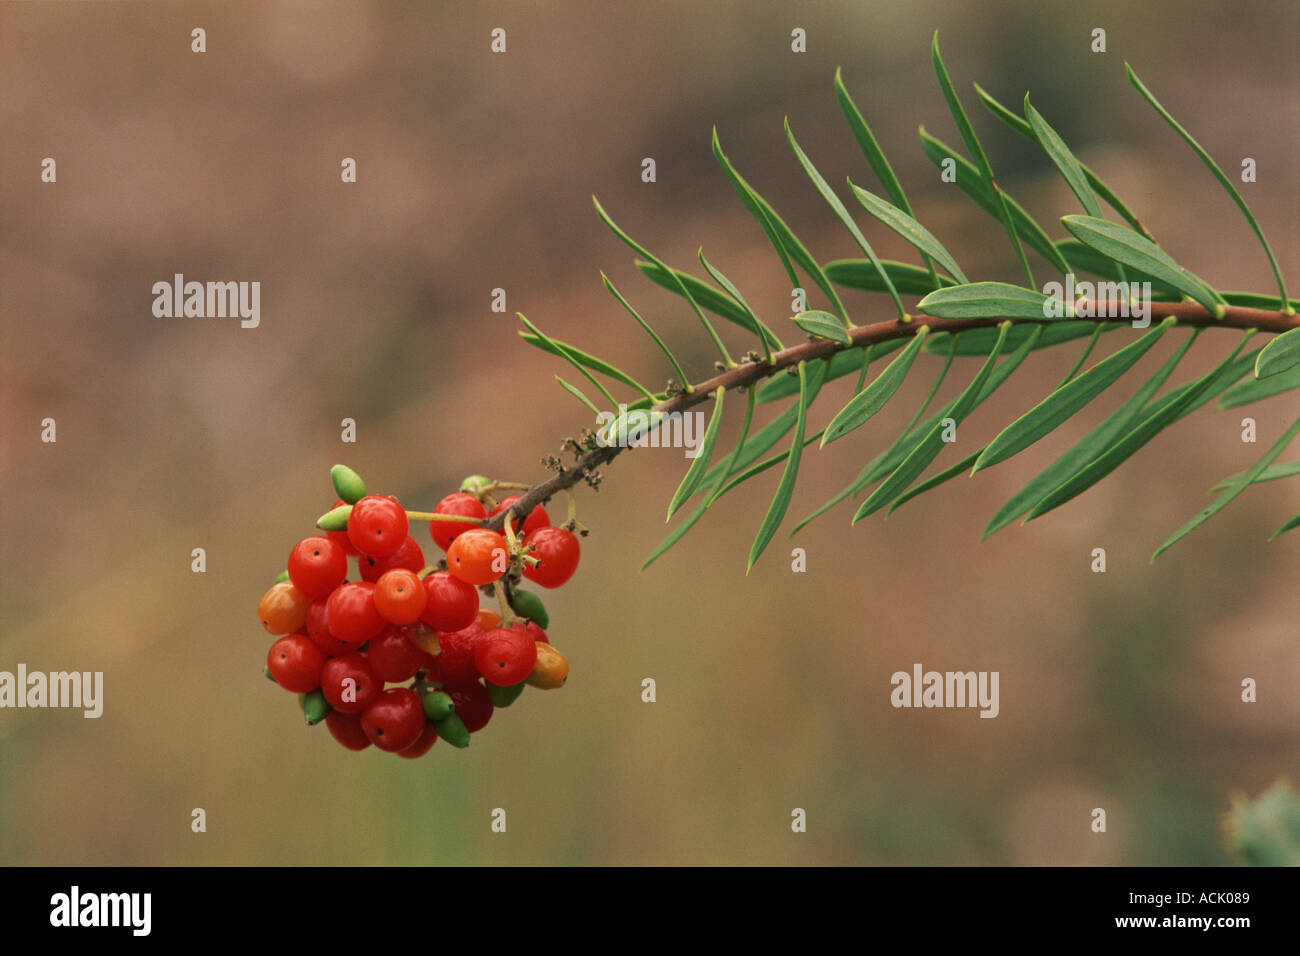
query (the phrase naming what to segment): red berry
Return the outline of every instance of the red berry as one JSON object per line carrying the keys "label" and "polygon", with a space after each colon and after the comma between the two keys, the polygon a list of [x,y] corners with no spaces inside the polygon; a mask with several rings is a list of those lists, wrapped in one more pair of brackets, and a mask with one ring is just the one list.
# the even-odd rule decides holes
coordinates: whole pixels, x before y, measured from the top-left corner
{"label": "red berry", "polygon": [[437,571],[427,576],[423,582],[427,597],[426,605],[419,619],[435,630],[449,632],[459,630],[474,622],[479,606],[478,593],[474,586],[445,571]]}
{"label": "red berry", "polygon": [[526,535],[523,540],[524,547],[533,547],[532,555],[540,562],[535,566],[525,562],[522,575],[545,588],[556,588],[568,581],[576,570],[580,556],[579,538],[562,528],[544,527]]}
{"label": "red berry", "polygon": [[394,683],[408,680],[414,677],[420,668],[426,666],[429,655],[409,640],[404,628],[393,627],[370,641],[368,652],[369,664],[375,676],[386,682]]}
{"label": "red berry", "polygon": [[487,682],[500,686],[512,686],[525,680],[531,672],[537,660],[536,641],[522,628],[496,628],[484,633],[475,644],[475,659],[479,672]]}
{"label": "red berry", "polygon": [[383,683],[375,674],[366,655],[354,652],[327,660],[320,674],[320,686],[323,696],[336,712],[358,714],[377,698],[383,689]]}
{"label": "red berry", "polygon": [[352,713],[345,713],[336,709],[327,714],[325,721],[326,725],[334,739],[348,749],[354,751],[361,751],[372,745],[361,725],[360,714]]}
{"label": "red berry", "polygon": [[[526,534],[539,528],[550,526],[551,522],[548,513],[540,504],[535,506],[523,522],[522,532],[519,531],[518,518],[511,522],[511,528],[518,534]],[[503,498],[496,508],[490,512],[489,517],[493,517],[507,510],[520,500],[521,495],[513,495]]]}
{"label": "red berry", "polygon": [[492,715],[494,707],[486,687],[480,682],[476,681],[472,683],[456,687],[447,687],[446,691],[454,702],[456,712],[470,733],[474,733],[486,726]]}
{"label": "red berry", "polygon": [[476,586],[490,583],[498,579],[508,570],[509,554],[507,542],[504,536],[496,532],[481,528],[472,528],[457,536],[447,551],[447,565],[450,572],[461,579]]}
{"label": "red berry", "polygon": [[436,729],[432,723],[427,722],[421,734],[413,744],[397,752],[399,756],[412,759],[422,756],[432,749],[438,738]]}
{"label": "red berry", "polygon": [[288,559],[288,571],[290,580],[298,590],[312,599],[325,598],[347,578],[347,554],[337,545],[324,536],[311,536],[300,541],[292,550]]}
{"label": "red berry", "polygon": [[522,625],[518,623],[513,626],[517,629],[522,629],[533,641],[550,644],[549,640],[544,630],[533,621],[525,621]]}
{"label": "red berry", "polygon": [[427,720],[418,695],[408,688],[392,688],[385,691],[362,712],[361,725],[366,735],[379,749],[392,752],[401,750],[415,743],[423,731]]}
{"label": "red berry", "polygon": [[[329,531],[325,534],[334,542],[344,550],[345,554],[352,556],[360,554],[349,539],[346,529],[341,531]],[[337,499],[330,510],[347,504],[341,499]]]}
{"label": "red berry", "polygon": [[[482,519],[487,516],[486,509],[476,496],[465,492],[457,492],[443,498],[433,509],[433,513],[464,516]],[[464,531],[476,527],[472,524],[464,522],[430,520],[431,535],[436,545],[446,552],[454,539]]]}
{"label": "red berry", "polygon": [[327,611],[330,630],[335,638],[354,649],[359,647],[382,632],[388,624],[377,609],[374,596],[375,585],[368,582],[350,582],[340,586],[328,598]]}
{"label": "red berry", "polygon": [[321,599],[312,602],[308,609],[305,630],[310,640],[329,656],[337,656],[348,652],[350,648],[333,636],[329,629],[327,600]]}
{"label": "red berry", "polygon": [[305,623],[311,599],[302,593],[289,580],[273,584],[258,602],[258,618],[267,632],[276,635],[288,634],[299,630]]}
{"label": "red berry", "polygon": [[362,555],[358,557],[358,564],[361,580],[375,582],[387,571],[396,568],[403,568],[417,573],[426,566],[422,548],[409,534],[398,550],[388,557],[379,558]]}
{"label": "red berry", "polygon": [[379,558],[392,555],[398,551],[407,537],[409,525],[405,511],[394,498],[376,495],[367,495],[354,504],[347,523],[347,533],[352,543],[362,555]]}
{"label": "red berry", "polygon": [[477,623],[487,631],[500,625],[502,621],[501,615],[489,608],[483,607],[478,610],[476,617]]}
{"label": "red berry", "polygon": [[320,685],[322,669],[327,661],[326,655],[304,634],[295,633],[279,638],[268,651],[267,664],[272,676],[281,687],[295,693],[308,693]]}
{"label": "red berry", "polygon": [[480,676],[475,657],[475,645],[485,632],[483,628],[476,623],[458,631],[438,634],[441,652],[437,659],[443,683],[449,687],[468,684],[477,681]]}

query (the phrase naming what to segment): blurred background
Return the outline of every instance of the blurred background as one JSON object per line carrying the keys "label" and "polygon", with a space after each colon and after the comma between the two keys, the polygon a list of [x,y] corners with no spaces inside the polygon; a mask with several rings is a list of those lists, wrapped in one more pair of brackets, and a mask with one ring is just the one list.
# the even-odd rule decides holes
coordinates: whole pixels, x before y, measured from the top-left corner
{"label": "blurred background", "polygon": [[[1031,89],[1036,106],[1184,265],[1225,289],[1273,290],[1266,260],[1228,196],[1125,81],[1125,58],[1230,174],[1253,156],[1259,182],[1241,187],[1294,284],[1300,239],[1295,141],[1300,110],[1296,4],[1143,3],[522,3],[6,4],[0,8],[0,439],[0,669],[104,671],[105,715],[94,722],[73,711],[0,710],[0,863],[31,864],[1228,864],[1218,822],[1234,789],[1254,794],[1297,767],[1300,534],[1265,540],[1298,506],[1294,481],[1254,489],[1151,566],[1150,552],[1206,501],[1213,483],[1252,464],[1294,417],[1294,396],[1222,413],[1207,406],[1160,437],[1103,484],[1043,520],[978,541],[999,505],[1124,398],[1176,343],[1171,334],[1121,386],[1019,458],[851,528],[842,506],[787,541],[784,530],[748,577],[744,557],[779,476],[774,469],[720,502],[677,548],[641,574],[686,461],[677,450],[635,450],[611,464],[599,494],[581,493],[584,563],[565,590],[548,594],[552,638],[573,663],[563,692],[529,692],[459,753],[444,744],[417,762],[343,750],[260,674],[268,644],[253,609],[295,542],[333,500],[326,469],[341,460],[412,508],[428,508],[470,472],[526,482],[590,416],[552,381],[570,372],[517,338],[515,311],[660,387],[671,372],[599,282],[602,268],[670,343],[694,377],[709,377],[713,360],[687,307],[643,278],[591,209],[593,192],[625,230],[670,264],[698,273],[699,246],[771,323],[789,311],[789,281],[709,152],[713,124],[729,157],[823,262],[858,252],[789,152],[783,116],[829,181],[878,187],[840,115],[831,82],[837,65],[924,221],[973,277],[1015,279],[1018,268],[997,225],[938,176],[917,146],[917,125],[958,143],[928,60],[932,30],[1003,186],[1049,228],[1076,205],[1044,158],[978,107],[971,80],[1013,106]],[[841,488],[908,421],[941,362],[928,355],[887,410],[854,436],[805,458],[787,527]],[[261,324],[153,317],[151,286],[179,272],[192,279],[261,281]],[[999,671],[1002,713],[891,708],[889,676],[912,668]],[[1079,355],[1079,343],[1040,354],[962,426],[958,444],[972,450],[1040,399]],[[1226,355],[1237,336],[1208,332],[1175,376],[1181,382]],[[852,389],[849,378],[827,387],[809,425],[819,429]],[[889,317],[887,299],[844,292],[857,322]],[[858,214],[879,253],[916,262],[914,253]],[[961,359],[938,398],[955,395],[978,366]],[[1239,440],[1245,414],[1258,421],[1259,445]],[[1240,703],[1242,678],[1259,681],[1259,703]],[[791,573],[790,547],[806,549],[808,573]],[[1089,52],[1092,28],[1107,29],[1108,53]],[[1092,808],[1107,809],[1108,833],[1089,832]],[[358,183],[340,183],[342,158],[357,159]],[[58,184],[39,182],[45,156],[57,159]],[[492,28],[507,30],[507,54],[489,52]],[[44,417],[57,419],[57,444],[39,441]],[[357,443],[340,443],[342,418],[357,420]],[[495,807],[508,810],[508,833],[489,831]],[[1090,573],[1095,547],[1107,549],[1108,573]],[[206,29],[207,53],[190,52],[192,28]],[[807,810],[807,834],[790,832],[794,807]],[[194,547],[207,549],[207,573],[190,572]],[[641,702],[642,678],[657,680],[658,702]],[[793,28],[807,30],[807,53],[790,52]],[[207,833],[190,832],[194,807],[207,810]],[[656,159],[657,182],[641,182],[642,158]],[[734,405],[721,440],[734,442],[740,417]],[[496,287],[507,290],[508,313],[490,311]],[[735,355],[750,344],[726,328]]]}

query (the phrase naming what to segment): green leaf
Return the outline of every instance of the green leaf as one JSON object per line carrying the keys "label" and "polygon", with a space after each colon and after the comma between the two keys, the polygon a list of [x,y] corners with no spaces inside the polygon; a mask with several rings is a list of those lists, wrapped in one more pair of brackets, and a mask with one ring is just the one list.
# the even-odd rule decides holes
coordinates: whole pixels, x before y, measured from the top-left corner
{"label": "green leaf", "polygon": [[[788,140],[801,166],[818,191],[844,225],[860,248],[876,268],[887,290],[894,302],[900,321],[907,316],[897,292],[875,253],[839,198],[829,186],[809,158],[799,146],[790,127],[787,116],[785,123],[785,129]],[[843,319],[846,325],[850,324],[846,314]]]}
{"label": "green leaf", "polygon": [[[1177,289],[1144,273],[1133,271],[1124,271],[1118,263],[1075,239],[1069,238],[1056,241],[1055,245],[1070,265],[1070,271],[1077,273],[1088,273],[1110,281],[1129,281],[1135,283],[1149,282],[1151,286],[1151,298],[1156,301],[1164,300],[1179,301],[1183,296]],[[1108,290],[1108,297],[1116,297],[1119,290]],[[1097,289],[1097,298],[1103,298],[1102,290]]]}
{"label": "green leaf", "polygon": [[[792,449],[786,450],[750,466],[731,477],[718,493],[714,497],[713,501],[732,491],[735,487],[768,470],[778,464],[787,461]],[[800,447],[805,448],[820,439],[822,432],[818,432],[805,438]]]}
{"label": "green leaf", "polygon": [[1103,218],[1095,197],[1080,164],[1059,135],[1032,105],[1027,93],[1024,100],[1025,116],[1032,128],[1036,138],[1054,165],[1058,168],[1070,189],[1079,201],[1088,215],[1099,219]]}
{"label": "green leaf", "polygon": [[684,519],[659,543],[640,568],[642,572],[680,540],[702,517],[734,467],[736,461],[745,445],[752,419],[755,403],[755,390],[749,389],[746,414],[737,444],[726,460],[705,479],[712,477],[709,494],[705,496],[691,513]]}
{"label": "green leaf", "polygon": [[1119,437],[1170,375],[1200,333],[1192,332],[1171,357],[1120,407],[1036,476],[1001,507],[986,527],[982,540],[1013,522],[1062,482],[1098,456]]}
{"label": "green leaf", "polygon": [[[833,380],[861,370],[864,352],[869,351],[871,360],[890,354],[905,345],[908,340],[900,338],[874,344],[866,350],[856,349],[839,351],[833,354],[829,361],[829,370],[825,375],[826,380]],[[757,388],[759,403],[766,403],[796,394],[798,390],[798,380],[795,376],[780,374],[769,379]],[[824,360],[809,361],[809,374],[813,375]]]}
{"label": "green leaf", "polygon": [[797,418],[794,437],[781,479],[773,499],[763,519],[750,551],[748,559],[747,574],[765,549],[786,513],[796,480],[803,447],[807,408],[814,396],[808,387],[805,363],[800,361],[798,368],[800,383],[800,397],[797,403]]}
{"label": "green leaf", "polygon": [[1253,801],[1240,794],[1232,795],[1232,808],[1225,820],[1225,830],[1231,845],[1251,866],[1300,866],[1300,803],[1287,780],[1280,780]]}
{"label": "green leaf", "polygon": [[950,467],[911,487],[892,502],[886,512],[888,516],[901,505],[964,472],[975,462],[981,452],[977,450]]}
{"label": "green leaf", "polygon": [[1005,198],[996,185],[991,165],[957,96],[942,59],[936,29],[932,44],[932,63],[947,105],[967,149],[993,193],[999,219],[1007,230],[1018,258],[1025,273],[1028,287],[1035,288],[1036,284]]}
{"label": "green leaf", "polygon": [[847,312],[833,287],[809,252],[775,211],[735,170],[723,152],[714,126],[713,135],[713,151],[743,202],[760,223],[780,255],[793,285],[799,284],[789,261],[793,258],[826,295],[845,322],[849,323]]}
{"label": "green leaf", "polygon": [[1273,539],[1288,531],[1292,530],[1300,526],[1300,513],[1287,521],[1271,534],[1269,540]]}
{"label": "green leaf", "polygon": [[577,358],[569,354],[567,349],[547,336],[521,313],[516,314],[527,329],[540,339],[548,342],[553,348],[548,349],[566,360],[576,369],[599,391],[609,404],[610,408],[617,407],[618,402],[612,395],[586,368]]}
{"label": "green leaf", "polygon": [[850,181],[849,186],[858,200],[869,213],[923,253],[933,258],[961,284],[969,281],[943,245],[923,226],[911,216]]}
{"label": "green leaf", "polygon": [[653,340],[668,360],[682,383],[690,381],[675,356],[655,331],[630,304],[616,288],[606,274],[602,270],[601,275],[605,287]]}
{"label": "green leaf", "polygon": [[[1012,351],[1037,332],[1041,331],[1034,348],[1039,350],[1092,335],[1098,327],[1106,331],[1129,327],[1129,323],[1099,323],[1089,320],[1080,321],[1056,320],[1043,325],[1014,324],[1003,345],[1004,351]],[[975,356],[984,357],[994,345],[1001,331],[995,326],[963,330],[958,334],[957,356],[962,357]],[[931,333],[923,350],[932,354],[945,354],[949,346],[950,332]]]}
{"label": "green leaf", "polygon": [[[1262,483],[1300,475],[1300,460],[1277,465],[1271,465],[1254,478],[1254,483]],[[1225,478],[1211,489],[1211,493],[1219,492],[1231,486],[1235,482],[1247,473],[1241,472]]]}
{"label": "green leaf", "polygon": [[725,390],[720,386],[714,393],[714,403],[699,453],[693,460],[670,503],[666,520],[670,520],[677,511],[698,489],[704,480],[712,455],[722,417]]}
{"label": "green leaf", "polygon": [[1011,457],[1045,436],[1084,407],[1117,380],[1141,358],[1175,323],[1174,318],[1168,318],[1158,326],[1094,366],[1090,370],[1057,389],[1041,402],[1006,428],[990,443],[974,466],[972,474]]}
{"label": "green leaf", "polygon": [[851,341],[842,323],[833,315],[827,312],[819,310],[810,310],[792,316],[792,320],[803,330],[814,337],[833,341],[846,346],[850,345]]}
{"label": "green leaf", "polygon": [[1255,330],[1248,330],[1233,352],[1209,373],[1194,381],[1144,412],[1134,427],[1085,466],[1048,494],[1030,510],[1027,520],[1032,520],[1060,506],[1090,488],[1130,457],[1180,416],[1226,371]]}
{"label": "green leaf", "polygon": [[1300,419],[1297,419],[1278,441],[1251,468],[1238,478],[1230,481],[1229,487],[1213,502],[1173,533],[1154,553],[1151,559],[1152,564],[1165,551],[1222,509],[1261,476],[1264,471],[1294,439],[1300,431]]}
{"label": "green leaf", "polygon": [[[1138,219],[1104,182],[1088,166],[1080,164],[1092,190],[1136,230],[1154,241],[1154,238]],[[994,98],[976,82],[974,88],[983,103],[993,115],[1031,142],[1039,142],[1030,124]]]}
{"label": "green leaf", "polygon": [[1300,387],[1300,365],[1261,379],[1252,378],[1239,384],[1227,391],[1217,406],[1220,410],[1224,410],[1259,401]]}
{"label": "green leaf", "polygon": [[853,134],[872,169],[895,205],[906,213],[911,214],[911,209],[901,184],[878,144],[870,128],[862,116],[843,83],[842,70],[837,67],[834,82],[839,103]]}
{"label": "green leaf", "polygon": [[1200,279],[1181,267],[1166,253],[1152,242],[1126,226],[1086,216],[1070,215],[1060,219],[1066,229],[1084,244],[1121,263],[1148,274],[1177,289],[1196,301],[1217,317],[1223,314],[1222,306],[1216,299],[1216,293]]}
{"label": "green leaf", "polygon": [[[520,330],[518,334],[527,343],[541,350],[565,359],[575,361],[590,369],[631,387],[646,395],[647,391],[639,382],[623,371],[600,359],[585,352],[570,344],[541,335]],[[664,396],[650,394],[651,403],[663,400]]]}
{"label": "green leaf", "polygon": [[1267,257],[1279,288],[1280,299],[1285,302],[1289,300],[1282,274],[1273,252],[1258,223],[1239,192],[1217,164],[1184,127],[1183,128],[1159,102],[1126,62],[1125,66],[1130,82],[1157,112],[1189,145],[1229,194],[1244,216],[1257,237]]}
{"label": "green leaf", "polygon": [[[822,268],[831,281],[841,286],[872,292],[886,292],[886,286],[874,264],[864,259],[843,259],[829,262]],[[946,276],[937,276],[937,284],[927,271],[912,264],[883,259],[880,264],[899,294],[923,295],[939,287],[957,285],[956,281]]]}
{"label": "green leaf", "polygon": [[907,346],[876,378],[869,386],[855,395],[834,417],[826,428],[821,443],[823,447],[862,425],[883,408],[904,381],[929,331],[928,326],[922,325],[908,342]]}
{"label": "green leaf", "polygon": [[1277,336],[1262,349],[1257,359],[1255,370],[1255,378],[1261,379],[1277,375],[1300,364],[1300,327]]}
{"label": "green leaf", "polygon": [[[615,223],[593,194],[593,204],[599,217],[615,235],[637,254],[658,265],[665,271],[671,272],[665,264],[634,240]],[[684,284],[679,282],[679,292],[688,302],[715,346],[718,350],[725,364],[730,367],[734,364],[722,342],[711,324]]]}
{"label": "green leaf", "polygon": [[1050,262],[1061,273],[1069,272],[1070,268],[1057,250],[1047,233],[1013,198],[1000,189],[995,192],[982,177],[978,169],[950,147],[931,135],[922,126],[919,130],[922,149],[935,165],[942,168],[945,160],[951,159],[955,165],[956,185],[970,198],[990,215],[1001,221],[999,196],[1005,201],[1018,236],[1022,236],[1027,244]]}
{"label": "green leaf", "polygon": [[591,411],[593,415],[599,416],[600,410],[580,389],[568,382],[558,375],[554,378],[564,389],[576,398]]}
{"label": "green leaf", "polygon": [[[943,420],[935,424],[903,462],[862,502],[852,520],[854,524],[890,502],[916,479],[947,444],[942,438]],[[1002,344],[1000,340],[975,377],[952,405],[947,416],[958,425],[977,404],[982,390],[994,367]],[[1007,358],[1006,364],[1018,364],[1030,350],[1022,346],[1022,351]],[[1004,335],[1010,329],[1010,323],[1004,323],[1001,328]]]}
{"label": "green leaf", "polygon": [[984,318],[1026,319],[1049,320],[1057,308],[1063,307],[1068,315],[1073,303],[1062,303],[1033,290],[1001,282],[982,281],[938,290],[926,295],[916,307],[930,316],[955,319]]}
{"label": "green leaf", "polygon": [[[667,268],[655,263],[642,260],[635,260],[636,267],[654,283],[678,295],[682,294],[678,283],[688,289],[691,297],[703,308],[740,327],[752,332],[750,318],[739,305],[698,278],[679,270]],[[781,349],[781,344],[772,332],[765,327],[760,327],[760,334],[770,347]]]}
{"label": "green leaf", "polygon": [[749,330],[760,339],[767,362],[771,363],[771,352],[767,342],[769,338],[776,340],[778,349],[782,347],[779,340],[768,330],[748,304],[737,288],[721,271],[717,269],[705,258],[701,247],[698,251],[697,256],[702,265],[709,274],[743,310]]}
{"label": "green leaf", "polygon": [[[1230,305],[1257,308],[1272,311],[1282,311],[1282,300],[1274,296],[1269,296],[1251,292],[1231,291],[1220,290],[1220,296]],[[1300,309],[1300,300],[1291,299],[1287,306],[1293,310]]]}

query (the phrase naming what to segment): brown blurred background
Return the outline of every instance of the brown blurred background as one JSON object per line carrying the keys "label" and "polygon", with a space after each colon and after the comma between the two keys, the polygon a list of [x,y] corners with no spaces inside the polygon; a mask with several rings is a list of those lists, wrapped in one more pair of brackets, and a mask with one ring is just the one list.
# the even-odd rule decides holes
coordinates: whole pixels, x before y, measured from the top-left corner
{"label": "brown blurred background", "polygon": [[[590,207],[593,192],[622,226],[664,260],[697,273],[699,245],[774,323],[789,309],[788,281],[710,154],[709,130],[821,261],[858,254],[800,170],[782,135],[784,115],[828,180],[878,187],[839,114],[831,81],[838,64],[920,216],[973,277],[1017,276],[998,225],[939,179],[917,146],[917,124],[958,143],[928,62],[933,29],[1002,184],[1046,225],[1077,208],[1045,159],[977,106],[972,79],[1012,105],[1030,88],[1035,104],[1185,265],[1225,289],[1273,290],[1267,263],[1229,198],[1124,80],[1124,58],[1233,176],[1244,155],[1257,159],[1259,182],[1243,187],[1293,284],[1298,282],[1296,4],[1155,3],[861,3],[447,4],[6,4],[0,8],[0,385],[2,446],[0,668],[104,670],[106,703],[98,722],[69,711],[0,710],[0,862],[11,864],[731,863],[1216,864],[1231,862],[1217,827],[1232,789],[1254,793],[1297,766],[1300,535],[1264,540],[1298,505],[1294,481],[1257,487],[1151,567],[1153,548],[1201,506],[1214,482],[1251,464],[1292,420],[1294,396],[1224,413],[1205,408],[1161,437],[1102,485],[1045,519],[978,541],[999,504],[1137,386],[1133,376],[1027,454],[850,529],[844,506],[799,533],[809,572],[792,574],[784,531],[748,578],[744,556],[779,475],[774,469],[723,501],[674,551],[640,575],[685,462],[678,452],[643,449],[620,458],[579,508],[592,532],[576,579],[549,599],[552,637],[574,666],[563,692],[527,694],[460,753],[443,744],[420,762],[343,751],[259,674],[267,645],[253,606],[331,496],[326,469],[341,460],[411,507],[428,507],[468,473],[537,481],[540,460],[589,418],[552,380],[567,370],[517,339],[514,311],[661,386],[670,371],[599,283],[602,268],[666,337],[693,375],[708,377],[713,360],[687,308],[642,278]],[[790,518],[801,517],[838,489],[909,419],[940,363],[931,355],[877,421],[805,461]],[[889,675],[918,661],[928,669],[1000,671],[1001,715],[891,709]],[[260,280],[262,323],[153,317],[151,285],[178,272],[197,280]],[[1036,356],[962,427],[954,460],[1035,403],[1078,355],[1078,343]],[[1207,332],[1174,381],[1226,355],[1236,336]],[[844,293],[858,322],[889,315],[884,298]],[[851,387],[847,379],[826,390],[809,427],[821,427]],[[858,215],[881,254],[915,261],[915,254]],[[976,368],[962,359],[940,396],[956,394]],[[1243,677],[1260,681],[1258,704],[1238,701]],[[357,158],[359,183],[339,183],[340,160]],[[1240,442],[1243,416],[1257,418],[1259,445]],[[357,419],[357,444],[339,443],[341,418]],[[1109,573],[1090,573],[1092,548],[1107,548]],[[1134,376],[1164,360],[1177,336],[1170,335]],[[1088,51],[1095,26],[1108,30],[1108,54]],[[489,53],[489,32],[506,28],[508,53]],[[57,159],[58,184],[38,180],[43,157]],[[58,420],[57,445],[38,440],[45,416]],[[1109,833],[1090,833],[1089,812],[1108,811]],[[509,811],[507,834],[489,832],[494,807]],[[191,808],[206,808],[208,833],[190,832]],[[493,288],[507,289],[509,313],[489,311]],[[808,833],[790,833],[793,807],[808,811]],[[189,52],[193,27],[207,29],[207,53]],[[190,573],[193,547],[207,549],[208,572]],[[792,28],[807,30],[808,53],[790,52]],[[658,182],[641,183],[641,158],[656,159]],[[658,703],[639,700],[645,676],[658,681]]]}

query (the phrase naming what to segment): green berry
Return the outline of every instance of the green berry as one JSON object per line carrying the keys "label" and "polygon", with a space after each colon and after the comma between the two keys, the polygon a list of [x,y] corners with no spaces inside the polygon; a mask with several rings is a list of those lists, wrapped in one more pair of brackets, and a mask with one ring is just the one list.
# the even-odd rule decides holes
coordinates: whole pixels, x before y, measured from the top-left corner
{"label": "green berry", "polygon": [[306,721],[310,725],[315,725],[324,719],[332,709],[330,705],[326,700],[321,689],[318,688],[307,694],[299,695],[300,702]]}
{"label": "green berry", "polygon": [[452,713],[434,722],[439,737],[445,740],[450,744],[458,748],[464,748],[468,746],[470,741],[470,735],[459,715]]}
{"label": "green berry", "polygon": [[338,497],[348,504],[354,504],[366,495],[366,487],[364,482],[356,472],[342,464],[336,464],[331,469],[330,474],[333,485]]}
{"label": "green berry", "polygon": [[535,623],[544,630],[549,627],[549,615],[541,599],[534,593],[520,589],[511,595],[511,606],[517,614]]}
{"label": "green berry", "polygon": [[502,708],[507,707],[515,701],[522,693],[527,683],[522,681],[518,684],[507,686],[499,686],[491,684],[487,686],[488,694],[495,708]]}
{"label": "green berry", "polygon": [[472,475],[465,478],[462,482],[460,487],[460,491],[472,494],[477,495],[485,488],[492,484],[491,480],[485,476],[481,475]]}
{"label": "green berry", "polygon": [[422,696],[422,703],[426,716],[431,720],[436,722],[454,713],[455,705],[450,695],[442,691],[429,691]]}

